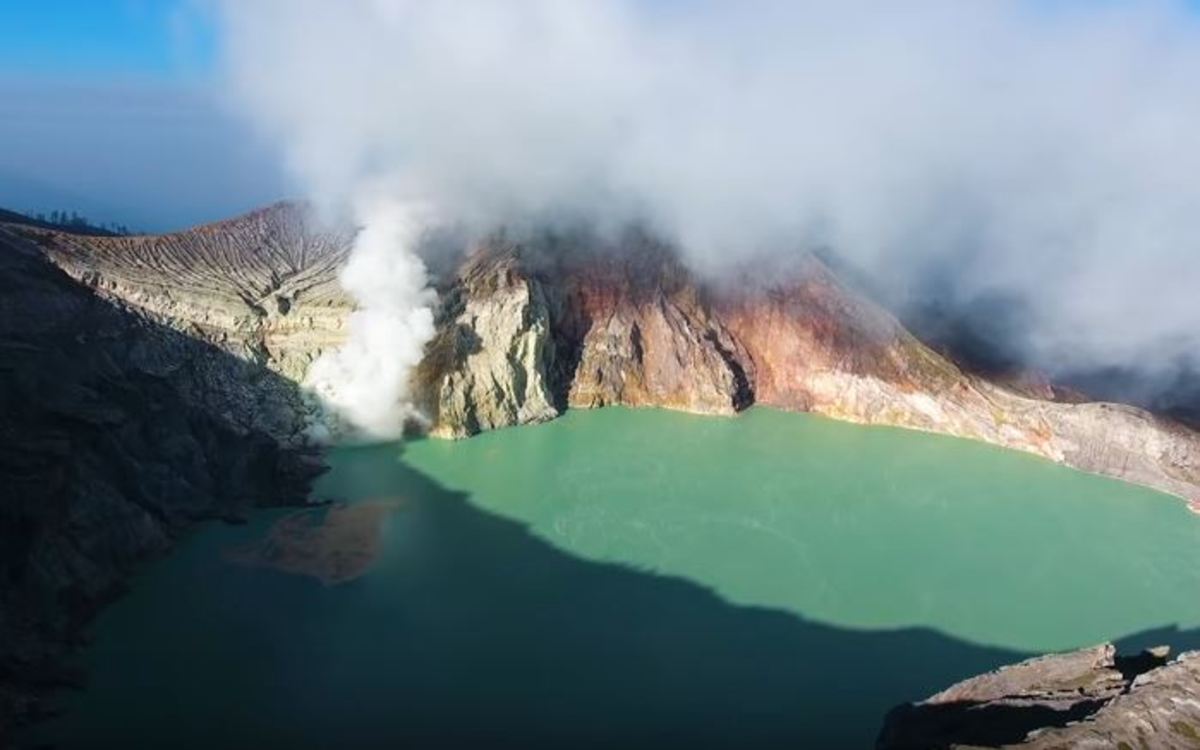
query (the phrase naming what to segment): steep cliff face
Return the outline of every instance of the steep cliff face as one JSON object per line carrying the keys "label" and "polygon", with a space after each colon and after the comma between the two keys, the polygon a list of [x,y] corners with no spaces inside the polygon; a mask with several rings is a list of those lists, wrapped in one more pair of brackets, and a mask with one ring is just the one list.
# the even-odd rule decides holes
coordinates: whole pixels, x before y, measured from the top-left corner
{"label": "steep cliff face", "polygon": [[[840,284],[820,261],[808,257],[791,278],[750,293],[740,292],[723,297],[717,304],[718,314],[749,354],[757,403],[784,409],[810,411],[853,422],[899,426],[969,438],[1028,452],[1088,471],[1158,488],[1196,503],[1200,496],[1200,437],[1194,431],[1135,408],[1113,404],[1047,400],[1026,385],[1010,386],[969,374],[913,337],[889,314]],[[1042,395],[1055,397],[1053,389],[1045,389]]]}
{"label": "steep cliff face", "polygon": [[135,308],[159,322],[299,382],[319,352],[338,345],[344,338],[343,326],[352,305],[337,283],[337,272],[348,255],[352,234],[323,227],[299,204],[280,203],[237,218],[166,235],[122,237],[83,236],[28,227],[9,227],[42,247],[49,258],[72,277],[105,297]]}
{"label": "steep cliff face", "polygon": [[[517,242],[498,236],[484,242],[439,280],[438,333],[416,375],[415,389],[431,420],[433,434],[451,437],[552,418],[566,407],[657,406],[702,413],[731,414],[754,403],[863,423],[906,427],[970,438],[1032,453],[1082,469],[1154,487],[1184,497],[1200,509],[1200,440],[1196,432],[1137,409],[1111,404],[1058,400],[1056,389],[1017,381],[995,382],[967,372],[914,337],[890,314],[839,282],[829,268],[812,256],[753,280],[715,284],[695,278],[670,249],[636,232],[615,241],[545,235]],[[241,218],[164,237],[132,238],[75,237],[42,230],[23,230],[64,270],[102,294],[298,383],[312,359],[341,342],[351,302],[337,287],[336,272],[348,252],[350,234],[317,227],[298,206],[281,204]]]}
{"label": "steep cliff face", "polygon": [[[348,253],[350,234],[318,228],[297,206],[280,205],[237,219],[164,237],[82,237],[35,227],[0,226],[0,462],[0,725],[38,711],[38,686],[73,679],[62,664],[89,612],[114,593],[135,561],[160,552],[196,518],[236,517],[248,505],[301,501],[313,465],[300,449],[305,417],[298,384],[317,355],[341,343],[351,303],[337,286],[336,273]],[[488,240],[438,280],[437,334],[414,378],[435,434],[451,437],[552,418],[568,407],[655,406],[727,415],[756,403],[871,424],[895,425],[977,439],[1173,493],[1200,505],[1200,438],[1195,432],[1132,407],[1056,399],[1054,388],[995,382],[971,374],[918,341],[888,313],[842,285],[827,267],[811,257],[755,283],[710,284],[695,278],[668,249],[632,234],[611,247],[585,239]],[[1173,738],[1197,726],[1187,707],[1173,714],[1167,704],[1196,674],[1196,657],[1151,671],[1113,698],[1113,665],[1100,664],[1093,728],[1107,715],[1132,726],[1133,711],[1156,710],[1153,738]]]}
{"label": "steep cliff face", "polygon": [[501,427],[550,420],[559,414],[552,383],[555,349],[549,306],[539,282],[521,274],[513,248],[499,248],[469,259],[442,291],[436,318],[438,333],[416,375],[423,404],[432,421],[431,433],[445,437],[461,437]]}
{"label": "steep cliff face", "polygon": [[278,437],[292,433],[298,420],[295,386],[249,362],[103,300],[47,262],[28,238],[0,228],[0,599],[0,746],[5,729],[42,711],[41,689],[79,678],[65,660],[79,643],[82,626],[97,607],[120,591],[135,562],[164,551],[196,519],[237,517],[249,506],[302,502],[316,467],[312,455],[282,448]]}
{"label": "steep cliff face", "polygon": [[876,746],[881,750],[936,750],[952,748],[995,747],[1047,750],[1058,748],[1123,748],[1184,749],[1200,746],[1200,652],[1188,652],[1169,662],[1165,648],[1120,658],[1111,643],[1091,648],[1035,658],[959,683],[919,703],[898,707],[888,715]]}
{"label": "steep cliff face", "polygon": [[753,403],[752,384],[744,368],[750,363],[746,352],[715,315],[681,264],[665,249],[642,238],[632,238],[630,246],[566,256],[555,265],[541,270],[542,282],[556,302],[556,331],[563,344],[567,402],[570,407],[589,408],[610,405],[657,406],[699,413],[731,414]]}
{"label": "steep cliff face", "polygon": [[681,266],[658,247],[639,247],[637,251],[555,255],[495,239],[477,249],[442,289],[437,335],[418,374],[419,391],[423,392],[435,434],[460,438],[486,429],[549,420],[566,408],[590,408],[608,405],[659,406],[701,413],[731,414],[753,401],[738,358],[746,355],[699,299]]}
{"label": "steep cliff face", "polygon": [[[439,337],[422,369],[421,389],[436,391],[430,399],[435,434],[454,436],[550,418],[554,405],[585,408],[609,405],[656,406],[712,414],[731,414],[754,403],[862,423],[899,426],[975,439],[1035,454],[1088,471],[1151,486],[1200,504],[1200,437],[1194,431],[1135,408],[1112,404],[1049,400],[1055,391],[992,382],[966,372],[916,339],[890,314],[843,286],[821,262],[810,256],[770,281],[713,287],[695,278],[665,248],[637,239],[617,248],[556,248],[485,244],[472,255],[463,272],[445,287]],[[527,363],[519,352],[537,354]]]}

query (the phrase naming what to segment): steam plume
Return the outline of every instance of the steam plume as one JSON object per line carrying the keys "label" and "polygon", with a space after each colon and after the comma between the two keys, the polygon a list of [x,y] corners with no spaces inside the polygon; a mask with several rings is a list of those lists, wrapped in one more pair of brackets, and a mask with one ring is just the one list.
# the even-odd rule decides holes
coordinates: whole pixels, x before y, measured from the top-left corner
{"label": "steam plume", "polygon": [[[1181,2],[975,0],[694,2],[638,0],[228,0],[221,5],[222,38],[233,90],[245,111],[286,149],[289,164],[321,201],[343,203],[366,183],[385,182],[398,199],[430,202],[444,216],[481,226],[529,217],[570,215],[606,224],[643,220],[680,245],[695,267],[719,274],[758,255],[828,246],[901,289],[936,269],[959,299],[1002,294],[1029,306],[1021,343],[1048,368],[1187,360],[1200,350],[1200,262],[1200,31],[1194,10]],[[406,276],[392,296],[422,293]],[[412,361],[410,340],[402,341],[401,360]]]}
{"label": "steam plume", "polygon": [[375,200],[360,210],[363,227],[357,237],[349,260],[339,276],[343,288],[356,299],[360,307],[349,317],[349,339],[340,349],[325,354],[312,364],[305,382],[321,399],[336,430],[340,423],[373,438],[399,437],[408,419],[420,418],[408,397],[408,379],[411,369],[420,362],[424,346],[435,334],[431,306],[434,295],[428,287],[425,266],[413,250],[426,222],[420,208],[388,200]]}

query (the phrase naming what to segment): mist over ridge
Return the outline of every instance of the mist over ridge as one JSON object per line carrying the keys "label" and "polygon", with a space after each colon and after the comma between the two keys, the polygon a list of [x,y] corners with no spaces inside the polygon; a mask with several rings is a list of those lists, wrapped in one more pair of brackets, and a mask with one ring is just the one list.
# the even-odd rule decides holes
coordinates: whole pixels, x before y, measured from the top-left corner
{"label": "mist over ridge", "polygon": [[930,278],[956,305],[1000,296],[1025,306],[1014,347],[1049,371],[1133,365],[1171,370],[1192,361],[1200,335],[1200,267],[1194,261],[1200,221],[1200,27],[1186,4],[919,0],[902,7],[865,2],[656,3],[613,0],[425,3],[414,0],[257,1],[218,4],[223,58],[235,102],[265,136],[284,143],[290,168],[321,205],[353,211],[364,195],[435,205],[438,214],[481,229],[530,217],[573,217],[611,228],[640,221],[680,246],[695,269],[721,276],[768,254],[831,248],[903,299],[926,289]]}

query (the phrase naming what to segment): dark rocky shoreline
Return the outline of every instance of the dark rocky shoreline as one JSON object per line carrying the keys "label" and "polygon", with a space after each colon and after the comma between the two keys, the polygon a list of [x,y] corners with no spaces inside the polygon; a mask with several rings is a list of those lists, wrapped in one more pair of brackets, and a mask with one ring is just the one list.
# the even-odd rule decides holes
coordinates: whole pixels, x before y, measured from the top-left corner
{"label": "dark rocky shoreline", "polygon": [[0,229],[0,459],[0,713],[0,745],[8,730],[55,710],[49,697],[57,687],[81,685],[86,678],[72,660],[86,644],[86,626],[97,611],[125,591],[127,579],[141,561],[166,553],[178,537],[199,521],[242,518],[249,507],[304,503],[311,480],[323,469],[318,455],[261,428],[267,410],[297,411],[295,387],[288,380],[97,296],[44,259],[29,243]]}
{"label": "dark rocky shoreline", "polygon": [[[163,237],[95,238],[0,224],[0,548],[0,747],[12,729],[53,711],[53,691],[86,681],[73,659],[86,645],[88,620],[123,591],[140,562],[168,552],[175,541],[201,520],[240,522],[251,507],[304,505],[322,460],[302,437],[306,413],[297,385],[314,356],[342,341],[350,304],[336,287],[336,272],[348,249],[348,237],[314,230],[296,206],[280,205],[226,222]],[[729,414],[755,403],[863,422],[942,432],[1032,452],[1061,463],[1158,488],[1200,504],[1200,437],[1195,431],[1130,406],[1067,401],[979,377],[925,346],[885,311],[847,289],[816,259],[772,286],[746,282],[743,294],[704,284],[661,248],[636,245],[619,252],[525,246],[493,238],[440,277],[439,331],[416,375],[418,392],[439,436],[462,437],[487,429],[551,419],[566,409],[621,404]],[[1097,698],[1066,732],[1091,732],[1110,718],[1143,709],[1166,716],[1151,747],[1193,747],[1181,726],[1200,727],[1189,712],[1163,713],[1174,698],[1193,695],[1200,661],[1191,656],[1156,667]],[[954,746],[958,739],[928,717],[971,723],[988,711],[957,713],[937,697],[891,715],[889,747]],[[998,698],[1032,702],[1026,685]],[[1096,666],[1104,683],[1118,663]],[[969,708],[998,699],[971,694]]]}

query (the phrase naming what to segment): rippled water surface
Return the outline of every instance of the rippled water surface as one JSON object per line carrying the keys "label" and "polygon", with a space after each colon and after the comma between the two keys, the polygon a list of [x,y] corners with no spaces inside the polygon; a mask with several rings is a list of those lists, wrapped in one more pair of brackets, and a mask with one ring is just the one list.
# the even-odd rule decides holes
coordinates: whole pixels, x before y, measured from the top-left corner
{"label": "rippled water surface", "polygon": [[[317,493],[350,501],[387,500],[373,565],[347,582],[237,563],[229,552],[278,542],[280,511],[262,512],[244,527],[207,526],[137,578],[132,593],[101,615],[88,659],[91,686],[67,699],[68,716],[40,727],[37,736],[74,748],[118,742],[167,747],[494,746],[516,737],[527,746],[710,746],[869,747],[888,707],[1028,653],[1118,639],[1133,647],[1162,641],[1195,648],[1200,617],[1200,521],[1173,498],[975,443],[898,430],[860,427],[759,408],[733,419],[609,408],[457,442],[433,441],[338,449]],[[362,539],[362,529],[342,525],[322,538],[336,565],[339,539]]]}

